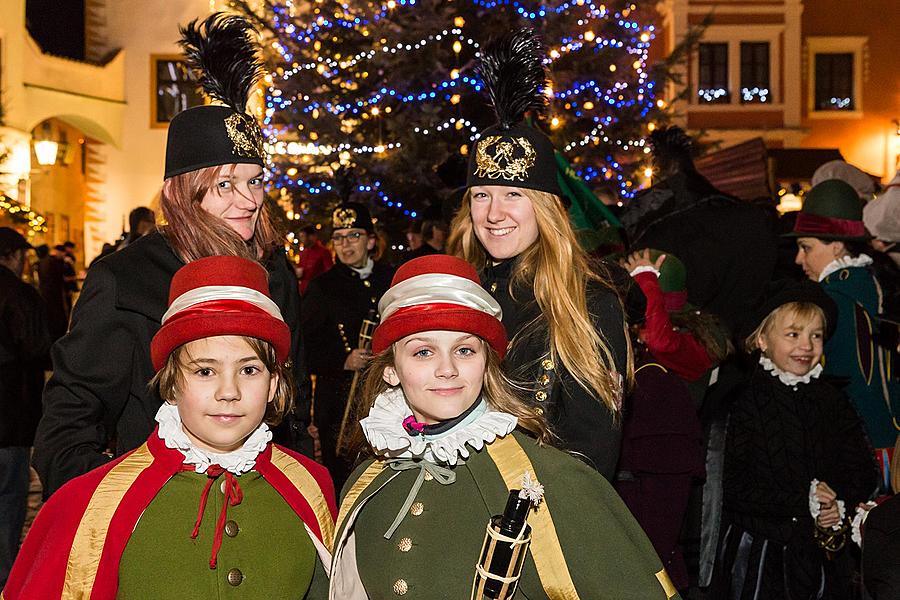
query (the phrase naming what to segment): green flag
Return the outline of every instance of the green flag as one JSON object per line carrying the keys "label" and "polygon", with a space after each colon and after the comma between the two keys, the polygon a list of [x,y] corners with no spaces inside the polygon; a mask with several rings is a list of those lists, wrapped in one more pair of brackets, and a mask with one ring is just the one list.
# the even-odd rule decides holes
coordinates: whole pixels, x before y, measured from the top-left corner
{"label": "green flag", "polygon": [[622,228],[621,223],[611,211],[593,193],[581,178],[577,176],[574,170],[562,154],[556,150],[555,156],[558,167],[558,182],[564,195],[572,201],[569,210],[570,219],[574,228],[578,230],[584,229],[596,231],[604,227]]}

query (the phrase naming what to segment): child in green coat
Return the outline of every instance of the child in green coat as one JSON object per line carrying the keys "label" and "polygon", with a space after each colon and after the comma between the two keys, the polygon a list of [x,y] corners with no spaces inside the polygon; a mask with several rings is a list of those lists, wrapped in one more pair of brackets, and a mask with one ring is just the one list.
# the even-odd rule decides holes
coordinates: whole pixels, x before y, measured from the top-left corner
{"label": "child in green coat", "polygon": [[479,285],[475,270],[461,259],[436,254],[403,264],[379,304],[382,320],[373,337],[373,358],[363,392],[362,447],[371,457],[356,468],[345,487],[340,510],[331,577],[331,600],[383,599],[407,596],[432,600],[470,598],[488,519],[503,511],[510,489],[522,487],[523,478],[535,480],[544,488],[544,498],[528,517],[533,535],[516,598],[665,599],[678,596],[646,536],[604,478],[572,456],[542,444],[551,439],[545,420],[517,397],[498,366],[508,345],[498,303]]}

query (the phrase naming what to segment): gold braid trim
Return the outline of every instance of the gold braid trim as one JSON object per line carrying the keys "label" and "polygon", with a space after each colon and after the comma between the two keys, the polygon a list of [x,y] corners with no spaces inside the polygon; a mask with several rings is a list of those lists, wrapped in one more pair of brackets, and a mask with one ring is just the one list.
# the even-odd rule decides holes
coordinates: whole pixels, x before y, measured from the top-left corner
{"label": "gold braid trim", "polygon": [[370,465],[365,470],[354,483],[341,503],[339,513],[337,519],[335,531],[341,532],[343,527],[344,522],[349,515],[356,501],[361,494],[384,469],[384,462],[376,460]]}
{"label": "gold braid trim", "polygon": [[142,472],[152,464],[154,457],[145,443],[109,471],[100,482],[92,495],[76,531],[68,558],[61,600],[90,598],[113,515],[120,505],[125,495]]}
{"label": "gold braid trim", "polygon": [[[532,528],[532,536],[531,553],[542,585],[550,600],[580,600],[568,569],[547,501],[546,496],[535,512],[529,516],[528,521]],[[539,476],[535,471],[528,457],[516,439],[510,434],[486,446],[488,452],[501,474],[509,491],[521,487],[522,474],[527,471]]]}
{"label": "gold braid trim", "polygon": [[334,535],[334,525],[326,499],[317,481],[309,472],[304,465],[273,445],[272,449],[271,464],[285,476],[307,501],[315,514],[322,537],[323,543],[330,551],[333,545]]}

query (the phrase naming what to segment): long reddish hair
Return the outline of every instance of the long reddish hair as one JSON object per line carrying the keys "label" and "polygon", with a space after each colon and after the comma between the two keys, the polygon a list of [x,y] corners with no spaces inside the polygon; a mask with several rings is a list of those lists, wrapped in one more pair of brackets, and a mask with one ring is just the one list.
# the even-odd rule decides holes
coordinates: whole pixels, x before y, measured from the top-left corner
{"label": "long reddish hair", "polygon": [[159,228],[175,252],[183,261],[188,262],[205,257],[219,255],[238,256],[257,261],[264,261],[272,251],[275,244],[281,243],[282,239],[269,210],[268,203],[264,200],[261,206],[253,238],[247,243],[223,220],[209,213],[201,207],[201,201],[210,190],[214,190],[218,179],[224,169],[229,168],[233,171],[235,165],[222,165],[196,170],[166,179],[160,194],[160,208],[165,222]]}

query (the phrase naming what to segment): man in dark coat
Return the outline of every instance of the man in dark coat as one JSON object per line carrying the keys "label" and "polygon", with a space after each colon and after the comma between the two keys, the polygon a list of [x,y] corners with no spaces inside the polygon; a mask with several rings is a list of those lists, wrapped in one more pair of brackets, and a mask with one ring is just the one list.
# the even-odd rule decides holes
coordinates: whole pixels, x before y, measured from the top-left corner
{"label": "man in dark coat", "polygon": [[[44,392],[44,414],[37,431],[33,463],[41,478],[48,496],[66,482],[142,444],[155,426],[154,418],[162,400],[147,385],[155,373],[150,358],[150,341],[158,329],[168,305],[168,294],[171,278],[183,265],[160,232],[153,232],[98,262],[90,269],[73,315],[70,331],[54,346],[52,354],[54,372]],[[292,360],[295,379],[301,385],[305,380],[299,333],[299,296],[297,280],[282,250],[275,250],[265,265],[269,273],[270,292],[292,332]],[[276,431],[276,436],[295,448],[310,453],[306,431],[309,409],[305,395],[295,399],[295,408],[287,423],[288,430]]]}
{"label": "man in dark coat", "polygon": [[38,278],[40,294],[44,300],[48,317],[48,326],[52,340],[57,340],[65,334],[68,327],[70,310],[68,297],[70,293],[66,279],[68,268],[63,257],[63,245],[55,247],[38,262]]}
{"label": "man in dark coat", "polygon": [[690,153],[692,141],[678,126],[654,131],[650,138],[661,181],[632,200],[625,209],[621,219],[633,249],[656,248],[676,255],[686,265],[688,301],[695,306],[718,315],[734,331],[766,282],[771,280],[776,263],[777,243],[774,226],[765,210],[720,192],[695,169]]}
{"label": "man in dark coat", "polygon": [[4,585],[17,552],[25,516],[30,479],[29,455],[41,409],[41,393],[45,366],[49,366],[48,353],[51,344],[46,322],[46,315],[42,299],[36,290],[21,280],[27,249],[31,247],[23,236],[11,228],[1,227],[0,232],[0,590]]}
{"label": "man in dark coat", "polygon": [[[354,373],[363,369],[371,356],[369,349],[359,349],[360,333],[367,316],[376,323],[377,302],[389,287],[394,272],[388,267],[374,262],[371,256],[376,244],[373,222],[367,208],[360,204],[347,202],[334,209],[332,239],[338,260],[333,268],[312,280],[303,297],[302,324],[307,359],[308,371],[316,376],[313,420],[318,430],[323,462],[329,469],[338,490],[348,476],[350,465],[336,445]],[[356,423],[347,423],[346,434],[351,433]]]}

